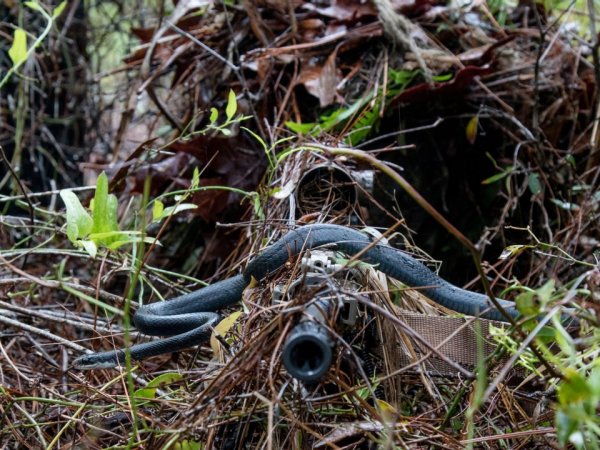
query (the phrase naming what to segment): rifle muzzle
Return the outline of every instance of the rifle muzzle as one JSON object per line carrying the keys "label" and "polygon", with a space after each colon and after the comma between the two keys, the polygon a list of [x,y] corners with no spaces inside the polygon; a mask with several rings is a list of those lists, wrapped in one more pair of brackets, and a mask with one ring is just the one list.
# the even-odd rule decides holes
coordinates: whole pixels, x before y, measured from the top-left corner
{"label": "rifle muzzle", "polygon": [[294,327],[290,333],[283,348],[283,363],[290,375],[302,381],[316,381],[328,370],[331,365],[333,357],[333,343],[327,330],[322,324],[316,321],[303,321]]}

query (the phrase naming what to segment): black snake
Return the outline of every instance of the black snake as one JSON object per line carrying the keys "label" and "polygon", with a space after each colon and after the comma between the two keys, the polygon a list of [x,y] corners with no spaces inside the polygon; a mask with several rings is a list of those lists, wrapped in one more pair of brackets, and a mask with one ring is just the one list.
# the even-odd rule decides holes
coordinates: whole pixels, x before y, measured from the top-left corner
{"label": "black snake", "polygon": [[[303,250],[327,245],[352,257],[361,252],[360,260],[374,265],[380,271],[413,288],[420,288],[420,292],[440,305],[463,314],[482,317],[493,320],[506,321],[505,316],[494,307],[487,296],[457,287],[441,278],[421,263],[402,251],[380,243],[374,243],[370,237],[356,230],[339,225],[316,224],[303,226],[286,234],[279,240],[265,249],[250,262],[242,274],[218,282],[194,292],[167,301],[145,305],[139,308],[133,319],[138,330],[149,335],[168,336],[164,339],[135,345],[129,348],[132,360],[138,360],[191,347],[207,340],[220,317],[215,311],[233,304],[240,300],[243,291],[253,278],[261,280],[284,265],[289,259],[297,255]],[[125,362],[125,350],[119,350],[94,353],[78,357],[73,364],[76,369],[90,369],[114,367]],[[507,313],[514,317],[519,316],[513,302],[498,299]]]}

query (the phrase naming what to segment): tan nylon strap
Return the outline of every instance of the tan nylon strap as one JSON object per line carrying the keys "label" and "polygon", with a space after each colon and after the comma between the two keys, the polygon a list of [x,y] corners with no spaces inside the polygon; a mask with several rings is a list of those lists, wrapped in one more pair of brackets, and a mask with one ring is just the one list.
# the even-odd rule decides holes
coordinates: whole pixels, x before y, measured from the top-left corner
{"label": "tan nylon strap", "polygon": [[[444,316],[431,316],[403,310],[396,309],[397,316],[428,343],[447,358],[469,370],[477,366],[477,326],[472,318],[460,318]],[[385,346],[386,360],[396,370],[414,363],[430,352],[428,348],[402,331],[396,324],[384,319],[382,329],[384,342],[394,342],[398,345]],[[457,375],[457,370],[433,352],[428,358],[411,371],[426,371],[431,374],[448,375]],[[478,319],[481,334],[484,339],[484,356],[488,356],[495,350],[496,346],[490,336],[490,324],[497,327],[506,326],[504,324],[483,319]]]}

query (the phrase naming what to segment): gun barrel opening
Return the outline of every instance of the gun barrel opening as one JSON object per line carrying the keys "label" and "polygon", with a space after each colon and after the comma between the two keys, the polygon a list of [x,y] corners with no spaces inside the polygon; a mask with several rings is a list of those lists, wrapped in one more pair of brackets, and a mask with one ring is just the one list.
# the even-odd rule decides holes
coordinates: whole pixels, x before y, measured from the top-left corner
{"label": "gun barrel opening", "polygon": [[283,363],[289,373],[294,377],[303,381],[316,381],[328,370],[332,362],[332,343],[326,331],[318,324],[313,322],[299,324],[290,334],[285,344],[283,351]]}

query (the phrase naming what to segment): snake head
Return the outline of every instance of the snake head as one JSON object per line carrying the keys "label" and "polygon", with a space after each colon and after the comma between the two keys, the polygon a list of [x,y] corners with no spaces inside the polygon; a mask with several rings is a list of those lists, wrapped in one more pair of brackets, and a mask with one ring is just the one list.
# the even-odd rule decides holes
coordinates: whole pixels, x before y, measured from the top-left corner
{"label": "snake head", "polygon": [[80,370],[88,370],[101,369],[114,368],[123,363],[125,359],[125,355],[123,351],[117,350],[119,351],[112,351],[86,354],[77,358],[73,361],[73,368]]}

